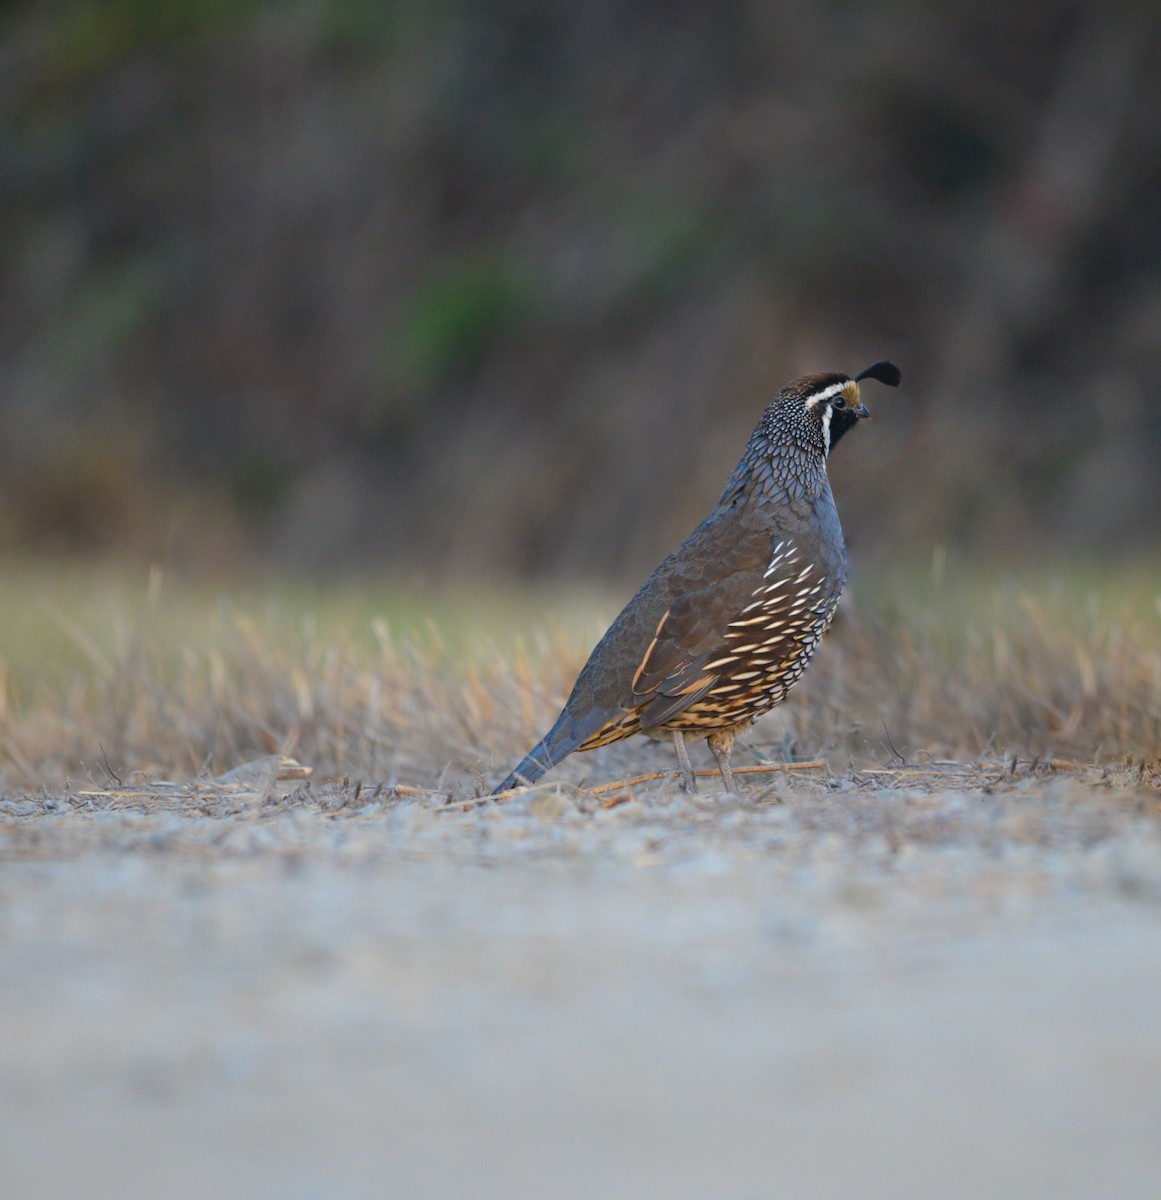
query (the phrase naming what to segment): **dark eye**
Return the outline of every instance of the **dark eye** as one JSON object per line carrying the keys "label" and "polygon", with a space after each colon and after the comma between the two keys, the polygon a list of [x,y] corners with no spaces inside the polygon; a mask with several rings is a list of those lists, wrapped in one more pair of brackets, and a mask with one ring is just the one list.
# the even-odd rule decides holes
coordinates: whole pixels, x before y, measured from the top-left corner
{"label": "dark eye", "polygon": [[846,400],[844,395],[840,393],[833,398],[832,407],[836,409],[842,409],[846,407]]}

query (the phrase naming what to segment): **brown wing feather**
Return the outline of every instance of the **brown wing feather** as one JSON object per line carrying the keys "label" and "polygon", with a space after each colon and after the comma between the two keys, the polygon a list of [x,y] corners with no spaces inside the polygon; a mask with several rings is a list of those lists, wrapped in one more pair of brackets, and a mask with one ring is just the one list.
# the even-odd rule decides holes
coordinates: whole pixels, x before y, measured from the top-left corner
{"label": "brown wing feather", "polygon": [[[696,661],[707,661],[719,644],[729,618],[760,578],[770,556],[770,533],[745,526],[732,510],[711,515],[677,551],[658,567],[606,632],[579,676],[566,707],[569,711],[603,713],[606,720],[590,732],[578,749],[588,749],[630,736],[641,728],[640,711],[658,696],[660,687],[678,694],[700,677],[687,671]],[[681,703],[688,704],[696,693],[688,691]]]}
{"label": "brown wing feather", "polygon": [[[607,632],[579,676],[567,708],[574,713],[604,713],[605,720],[592,728],[578,749],[588,749],[660,726],[693,730],[728,723],[732,713],[745,707],[744,721],[776,703],[801,672],[817,640],[819,617],[804,610],[795,577],[810,561],[795,537],[754,527],[731,511],[718,510],[650,577]],[[784,662],[789,664],[785,686],[779,683]]]}
{"label": "brown wing feather", "polygon": [[[729,652],[730,624],[770,581],[771,550],[767,537],[756,554],[752,544],[740,544],[734,571],[697,581],[683,580],[685,590],[667,612],[637,672],[632,690],[631,706],[641,708],[640,722],[643,729],[659,726],[695,704],[723,680],[734,660]],[[779,562],[793,556],[790,539],[782,539]],[[719,572],[724,565],[719,558],[715,565]]]}
{"label": "brown wing feather", "polygon": [[[755,580],[753,572],[738,573],[727,592],[713,595],[706,610],[708,632],[699,638],[693,654],[679,642],[667,644],[666,636],[673,626],[672,616],[652,644],[634,691],[641,729],[684,724],[679,718],[686,714],[690,728],[722,720],[745,719],[774,705],[800,675],[832,613],[837,592],[825,584],[824,577],[813,564],[804,561],[796,546],[786,538],[775,546],[774,558]],[[641,682],[657,679],[651,695],[644,692]],[[665,675],[661,665],[668,658],[675,666]]]}

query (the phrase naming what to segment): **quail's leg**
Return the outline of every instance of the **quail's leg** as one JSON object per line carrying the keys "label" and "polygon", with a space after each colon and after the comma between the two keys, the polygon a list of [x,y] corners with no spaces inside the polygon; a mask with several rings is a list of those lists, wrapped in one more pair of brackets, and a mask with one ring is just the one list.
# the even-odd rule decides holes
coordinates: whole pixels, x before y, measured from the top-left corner
{"label": "quail's leg", "polygon": [[717,761],[726,790],[731,793],[736,793],[737,789],[731,763],[732,746],[735,738],[735,732],[731,730],[719,730],[709,735],[707,741]]}
{"label": "quail's leg", "polygon": [[690,761],[683,733],[675,729],[673,733],[674,748],[681,768],[682,776],[682,789],[692,793],[697,793],[697,784]]}

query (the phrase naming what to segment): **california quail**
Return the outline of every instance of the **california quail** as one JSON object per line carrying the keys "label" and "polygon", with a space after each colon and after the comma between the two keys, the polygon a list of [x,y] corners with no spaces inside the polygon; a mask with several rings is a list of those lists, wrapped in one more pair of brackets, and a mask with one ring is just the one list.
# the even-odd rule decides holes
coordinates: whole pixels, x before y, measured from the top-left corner
{"label": "california quail", "polygon": [[845,580],[846,560],[843,536],[827,476],[826,458],[842,436],[869,413],[860,400],[858,382],[868,377],[896,387],[902,376],[896,365],[883,360],[853,378],[841,373],[814,373],[788,383],[766,409],[716,507],[681,546],[658,567],[616,619],[591,654],[553,728],[492,794],[533,781],[575,750],[589,750],[640,732],[671,731],[685,789],[697,788],[685,743],[685,735],[706,736],[728,790],[736,790],[729,756],[737,733],[780,702],[800,677],[833,616]]}

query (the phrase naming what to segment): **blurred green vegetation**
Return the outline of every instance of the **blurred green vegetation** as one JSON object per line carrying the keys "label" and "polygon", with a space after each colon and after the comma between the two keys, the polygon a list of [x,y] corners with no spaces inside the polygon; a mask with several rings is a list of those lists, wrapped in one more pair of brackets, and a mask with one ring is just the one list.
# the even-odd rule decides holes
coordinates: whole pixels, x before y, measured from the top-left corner
{"label": "blurred green vegetation", "polygon": [[446,384],[454,374],[477,368],[495,341],[519,321],[527,303],[523,295],[523,280],[507,269],[502,261],[475,257],[451,264],[433,274],[404,302],[401,314],[389,332],[384,366],[389,404],[397,396],[405,403],[422,403],[431,392]]}
{"label": "blurred green vegetation", "polygon": [[836,489],[852,545],[874,562],[941,544],[1014,562],[1035,554],[1136,558],[1161,546],[1161,405],[1161,97],[1151,68],[1161,44],[1161,9],[1054,0],[1035,5],[926,6],[910,0],[833,0],[801,8],[743,0],[704,6],[622,1],[575,7],[554,0],[268,1],[52,0],[0,10],[0,392],[0,553],[160,561],[185,569],[392,570],[445,578],[476,574],[639,576],[705,513],[766,400],[792,374],[895,357],[905,370],[901,394],[868,398],[880,419],[835,459]]}

